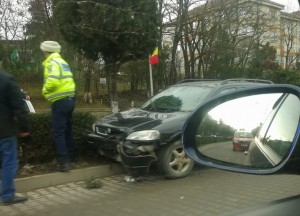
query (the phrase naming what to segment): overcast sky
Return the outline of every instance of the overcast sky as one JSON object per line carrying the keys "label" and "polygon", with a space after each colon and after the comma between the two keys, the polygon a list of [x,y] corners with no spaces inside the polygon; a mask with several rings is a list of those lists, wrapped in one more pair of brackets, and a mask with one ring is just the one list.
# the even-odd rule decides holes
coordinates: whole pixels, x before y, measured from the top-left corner
{"label": "overcast sky", "polygon": [[289,12],[295,11],[299,10],[299,5],[298,0],[270,0],[284,5],[285,5],[285,10]]}

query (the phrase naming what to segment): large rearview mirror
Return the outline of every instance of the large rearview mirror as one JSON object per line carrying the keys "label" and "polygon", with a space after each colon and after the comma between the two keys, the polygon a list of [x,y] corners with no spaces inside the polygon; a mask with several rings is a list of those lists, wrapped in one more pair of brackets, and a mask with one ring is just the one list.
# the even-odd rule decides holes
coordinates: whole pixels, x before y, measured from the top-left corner
{"label": "large rearview mirror", "polygon": [[187,154],[196,162],[214,167],[250,173],[268,173],[276,171],[288,160],[292,153],[298,136],[298,131],[300,112],[300,103],[298,95],[286,90],[273,88],[273,90],[256,90],[242,91],[240,95],[236,92],[213,100],[204,105],[192,113],[184,128],[183,139],[183,144]]}

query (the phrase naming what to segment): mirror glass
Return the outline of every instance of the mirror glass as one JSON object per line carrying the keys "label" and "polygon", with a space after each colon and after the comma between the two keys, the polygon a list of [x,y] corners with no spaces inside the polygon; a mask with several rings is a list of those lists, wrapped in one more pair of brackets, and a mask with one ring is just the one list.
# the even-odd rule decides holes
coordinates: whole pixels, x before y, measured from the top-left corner
{"label": "mirror glass", "polygon": [[262,168],[269,168],[277,165],[286,158],[291,148],[297,130],[300,112],[300,103],[298,97],[291,94],[274,93],[270,94],[263,94],[244,97],[228,101],[216,106],[208,112],[199,125],[197,130],[196,139],[197,148],[200,153],[210,158],[231,163],[249,167]]}

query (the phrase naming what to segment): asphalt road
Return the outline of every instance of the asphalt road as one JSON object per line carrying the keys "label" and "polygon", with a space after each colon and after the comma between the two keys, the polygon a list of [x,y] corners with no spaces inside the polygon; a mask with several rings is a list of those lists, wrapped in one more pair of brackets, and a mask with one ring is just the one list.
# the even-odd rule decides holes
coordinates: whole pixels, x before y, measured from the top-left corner
{"label": "asphalt road", "polygon": [[233,151],[233,146],[232,141],[226,141],[228,142],[211,143],[213,144],[206,145],[200,148],[199,149],[200,152],[209,157],[219,160],[228,162],[243,165],[250,165],[249,156],[244,154],[244,151]]}
{"label": "asphalt road", "polygon": [[56,216],[80,216],[84,215],[89,216],[145,216],[205,216],[220,215],[240,209],[252,207],[256,205],[291,196],[300,194],[300,175],[273,175],[263,176],[243,174],[227,172],[214,169],[200,167],[195,169],[191,175],[185,178],[174,180],[167,180],[159,176],[148,177],[139,182],[133,183],[124,181],[124,176],[120,175],[102,178],[100,179],[104,187],[97,189],[86,189],[83,182],[76,182],[58,186],[32,191],[26,194],[31,198],[27,203],[8,206],[0,206],[0,215],[10,216],[21,215],[30,215],[39,216],[43,215]]}

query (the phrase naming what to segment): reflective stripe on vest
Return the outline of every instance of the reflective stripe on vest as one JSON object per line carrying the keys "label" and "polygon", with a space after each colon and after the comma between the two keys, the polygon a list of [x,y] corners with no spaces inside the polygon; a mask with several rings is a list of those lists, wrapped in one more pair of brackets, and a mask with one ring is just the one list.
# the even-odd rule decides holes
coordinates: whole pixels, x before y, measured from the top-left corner
{"label": "reflective stripe on vest", "polygon": [[59,98],[63,96],[75,96],[75,92],[74,91],[70,91],[68,92],[62,92],[54,94],[53,94],[50,96],[49,96],[45,98],[50,100],[54,98]]}

